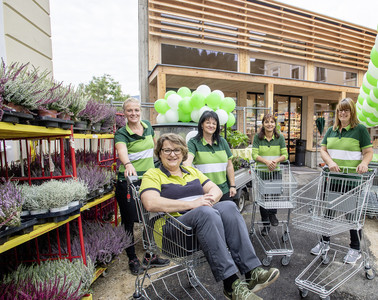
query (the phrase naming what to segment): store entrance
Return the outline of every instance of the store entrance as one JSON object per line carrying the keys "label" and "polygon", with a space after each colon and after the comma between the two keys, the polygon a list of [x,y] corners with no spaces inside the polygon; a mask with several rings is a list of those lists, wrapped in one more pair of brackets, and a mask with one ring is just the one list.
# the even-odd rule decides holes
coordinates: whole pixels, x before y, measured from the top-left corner
{"label": "store entrance", "polygon": [[274,95],[274,114],[276,118],[278,127],[285,138],[288,149],[289,157],[290,162],[295,162],[296,153],[296,149],[297,143],[302,146],[304,142],[301,139],[301,127],[302,105],[302,97],[294,96]]}

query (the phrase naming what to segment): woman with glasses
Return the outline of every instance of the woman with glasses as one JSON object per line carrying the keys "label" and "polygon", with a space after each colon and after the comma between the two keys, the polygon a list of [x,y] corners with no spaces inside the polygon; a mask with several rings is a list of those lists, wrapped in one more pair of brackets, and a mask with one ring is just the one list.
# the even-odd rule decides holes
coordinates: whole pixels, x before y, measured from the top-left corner
{"label": "woman with glasses", "polygon": [[[235,203],[231,201],[218,202],[222,196],[222,192],[218,186],[197,169],[190,166],[183,166],[182,161],[186,160],[188,155],[188,149],[183,138],[177,134],[169,133],[161,136],[158,140],[154,152],[161,162],[160,167],[148,170],[143,176],[140,192],[140,196],[145,209],[152,212],[165,212],[170,213],[183,223],[193,228],[199,244],[206,257],[216,281],[223,280],[225,295],[230,299],[262,299],[253,293],[266,287],[275,281],[279,275],[279,270],[274,268],[267,271],[260,267],[260,261],[256,256],[255,251],[251,243],[246,225]],[[160,223],[161,228],[154,228],[170,237],[176,237],[174,225],[165,229],[161,222],[155,222],[155,226]],[[245,275],[246,281],[241,281],[238,277],[238,272]]]}
{"label": "woman with glasses", "polygon": [[[340,101],[336,108],[336,113],[334,125],[327,130],[321,145],[320,153],[323,160],[332,172],[341,172],[343,168],[355,168],[356,172],[360,174],[364,173],[368,171],[368,165],[372,159],[373,155],[373,151],[370,136],[365,126],[358,122],[355,103],[351,98],[345,98]],[[361,230],[350,230],[350,248],[344,259],[345,263],[353,264],[361,257],[360,244]],[[315,247],[311,249],[311,254],[318,255],[322,250],[329,251],[330,236],[323,236],[321,241]]]}
{"label": "woman with glasses", "polygon": [[220,136],[220,128],[218,116],[214,111],[205,111],[202,115],[198,123],[198,134],[189,140],[188,145],[189,150],[188,159],[183,164],[186,166],[191,166],[192,164],[209,178],[213,182],[218,185],[222,192],[222,196],[220,201],[227,200],[231,200],[236,194],[236,190],[234,170],[232,162],[232,154],[226,140]]}
{"label": "woman with glasses", "polygon": [[[121,128],[116,132],[114,137],[115,143],[115,147],[118,153],[118,157],[121,163],[118,172],[118,177],[115,194],[120,210],[122,222],[124,225],[126,233],[132,237],[132,245],[125,250],[129,259],[129,268],[132,274],[137,275],[142,269],[140,262],[135,252],[133,231],[134,227],[134,222],[139,222],[134,199],[127,199],[128,191],[128,186],[125,177],[130,176],[141,176],[149,169],[154,167],[153,155],[154,143],[154,132],[149,122],[140,120],[141,112],[141,106],[140,101],[134,98],[128,98],[123,104],[123,108],[126,121],[126,126]],[[147,256],[142,260],[144,265],[148,265],[148,260],[151,260],[151,266],[164,266],[169,264],[169,260],[164,260],[156,256],[151,258]]]}

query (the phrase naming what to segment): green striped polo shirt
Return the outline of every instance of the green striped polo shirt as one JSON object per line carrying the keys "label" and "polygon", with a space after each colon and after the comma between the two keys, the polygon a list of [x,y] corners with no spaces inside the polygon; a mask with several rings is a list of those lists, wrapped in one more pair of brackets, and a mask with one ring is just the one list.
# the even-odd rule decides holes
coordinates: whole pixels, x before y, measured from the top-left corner
{"label": "green striped polo shirt", "polygon": [[214,141],[212,145],[208,144],[204,138],[200,140],[194,137],[189,140],[188,145],[189,152],[194,156],[193,165],[203,173],[213,182],[221,189],[223,194],[227,193],[229,190],[226,171],[228,160],[232,158],[232,154],[230,149],[225,139],[220,136],[220,142]]}
{"label": "green striped polo shirt", "polygon": [[273,135],[271,140],[269,142],[266,138],[266,135],[261,141],[258,137],[258,133],[254,137],[252,148],[252,157],[254,161],[256,161],[257,165],[266,165],[261,162],[257,162],[257,156],[260,156],[268,160],[273,160],[283,155],[287,160],[288,156],[288,153],[285,142],[285,139],[281,133],[278,139]]}
{"label": "green striped polo shirt", "polygon": [[[176,200],[193,201],[204,194],[203,187],[209,180],[205,175],[195,168],[188,166],[181,166],[183,177],[169,174],[171,173],[161,165],[160,168],[149,169],[143,176],[141,186],[139,191],[141,196],[146,191],[151,190],[155,190],[163,197]],[[165,225],[167,219],[167,215],[160,217],[151,215],[155,218],[153,226],[154,226],[154,239],[158,247],[162,247],[163,226]],[[177,212],[170,214],[176,217],[186,212]]]}
{"label": "green striped polo shirt", "polygon": [[343,167],[357,167],[361,163],[362,159],[362,149],[372,147],[370,136],[365,126],[361,124],[359,124],[353,128],[349,125],[345,128],[340,131],[339,129],[333,130],[333,127],[330,127],[327,131],[321,144],[323,146],[327,147],[327,151],[331,158],[338,166]]}
{"label": "green striped polo shirt", "polygon": [[[126,145],[128,152],[128,156],[130,161],[131,161],[137,172],[138,176],[142,176],[147,170],[154,167],[153,155],[154,145],[153,136],[154,138],[154,132],[151,125],[148,121],[140,121],[144,129],[142,136],[140,136],[131,131],[127,123],[125,127],[120,128],[115,134],[114,138],[115,144],[122,143]],[[119,167],[118,176],[118,180],[125,179],[124,174],[125,168],[123,164]]]}

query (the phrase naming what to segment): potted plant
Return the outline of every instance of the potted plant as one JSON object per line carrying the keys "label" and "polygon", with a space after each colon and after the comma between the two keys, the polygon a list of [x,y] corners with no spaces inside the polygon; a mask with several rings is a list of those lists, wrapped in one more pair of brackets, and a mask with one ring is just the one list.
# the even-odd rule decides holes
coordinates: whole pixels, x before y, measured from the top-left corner
{"label": "potted plant", "polygon": [[22,209],[29,210],[31,215],[35,215],[44,214],[48,213],[49,209],[48,203],[44,200],[46,199],[41,199],[39,195],[39,190],[40,190],[39,186],[34,185],[28,186],[30,185],[23,185],[22,188],[22,193],[24,197],[25,201]]}
{"label": "potted plant", "polygon": [[24,198],[21,191],[20,187],[14,182],[7,181],[0,185],[0,228],[4,226],[7,227],[16,227],[21,225],[21,220],[20,215]]}
{"label": "potted plant", "polygon": [[38,201],[46,204],[52,214],[53,213],[63,211],[69,209],[68,204],[73,200],[72,196],[69,191],[70,187],[66,182],[62,181],[55,180],[51,180],[42,184],[38,189]]}
{"label": "potted plant", "polygon": [[[249,139],[247,135],[237,130],[232,130],[231,128],[227,128],[227,140],[230,145],[231,148],[235,149],[242,148],[246,148],[249,144]],[[224,135],[224,131],[223,129],[223,133]]]}
{"label": "potted plant", "polygon": [[79,179],[73,179],[65,181],[65,182],[67,186],[67,192],[72,200],[69,204],[69,208],[70,207],[78,206],[81,202],[85,200],[88,193],[88,188],[85,182]]}
{"label": "potted plant", "polygon": [[93,131],[99,132],[101,128],[101,121],[105,119],[107,116],[107,111],[104,104],[97,102],[92,99],[87,102],[87,103],[86,107],[78,114],[78,117],[82,120],[86,120],[91,127]]}

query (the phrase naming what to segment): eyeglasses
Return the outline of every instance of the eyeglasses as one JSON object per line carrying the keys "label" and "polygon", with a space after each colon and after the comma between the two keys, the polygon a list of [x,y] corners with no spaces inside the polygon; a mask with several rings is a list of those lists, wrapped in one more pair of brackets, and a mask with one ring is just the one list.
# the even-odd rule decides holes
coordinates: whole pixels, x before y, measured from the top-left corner
{"label": "eyeglasses", "polygon": [[182,153],[181,150],[182,149],[176,148],[177,149],[162,148],[161,151],[166,155],[170,155],[172,152],[176,155],[178,155]]}
{"label": "eyeglasses", "polygon": [[339,113],[343,113],[342,112],[346,113],[350,113],[351,110],[349,109],[342,109],[344,110],[339,110]]}

